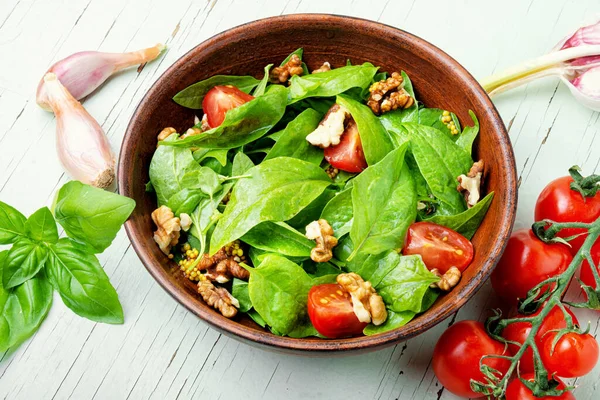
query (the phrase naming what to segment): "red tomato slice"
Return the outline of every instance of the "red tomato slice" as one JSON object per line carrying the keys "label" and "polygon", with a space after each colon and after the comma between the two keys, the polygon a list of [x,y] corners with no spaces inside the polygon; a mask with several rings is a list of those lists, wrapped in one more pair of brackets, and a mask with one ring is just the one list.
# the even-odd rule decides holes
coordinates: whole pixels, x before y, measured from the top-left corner
{"label": "red tomato slice", "polygon": [[254,99],[254,97],[245,93],[233,86],[215,86],[207,92],[202,103],[203,110],[207,117],[208,125],[212,128],[219,126],[224,121],[226,112],[242,105]]}
{"label": "red tomato slice", "polygon": [[473,258],[474,252],[473,246],[470,241],[458,233],[446,227],[432,223],[426,222],[419,222],[413,224],[409,227],[403,253],[405,255],[419,254],[429,270],[436,268],[443,274],[451,267],[457,267],[462,273],[471,262]]}
{"label": "red tomato slice", "polygon": [[[507,400],[576,400],[573,394],[569,391],[565,392],[559,396],[548,396],[538,397],[534,396],[530,389],[529,389],[523,384],[519,378],[515,378],[508,386],[505,395]],[[532,383],[534,380],[534,374],[532,373],[521,375],[521,378]],[[565,384],[560,379],[556,379],[559,383],[557,389],[562,390],[566,388]]]}
{"label": "red tomato slice", "polygon": [[353,118],[347,125],[338,145],[328,147],[324,149],[324,157],[333,167],[347,172],[358,173],[367,168],[367,164],[365,158],[357,126]]}
{"label": "red tomato slice", "polygon": [[308,295],[308,313],[311,321],[316,330],[321,334],[329,338],[338,338],[362,335],[363,330],[367,325],[367,323],[360,322],[354,312],[350,295],[343,287],[338,284],[321,284],[311,288]]}

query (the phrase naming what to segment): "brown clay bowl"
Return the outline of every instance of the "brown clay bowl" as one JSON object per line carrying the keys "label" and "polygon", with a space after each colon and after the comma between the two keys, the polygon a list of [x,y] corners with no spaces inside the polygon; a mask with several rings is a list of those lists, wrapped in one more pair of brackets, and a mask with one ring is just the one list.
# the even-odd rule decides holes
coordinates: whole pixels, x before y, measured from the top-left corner
{"label": "brown clay bowl", "polygon": [[[308,14],[281,16],[252,22],[226,31],[200,44],[182,57],[164,73],[150,89],[137,108],[127,129],[120,155],[118,181],[120,193],[137,201],[136,209],[126,225],[126,230],[135,250],[148,271],[171,296],[189,310],[222,332],[240,340],[272,349],[289,351],[334,352],[366,351],[397,343],[423,333],[455,312],[472,296],[488,277],[501,255],[509,237],[515,216],[517,197],[516,169],[513,152],[504,124],[490,99],[474,78],[458,63],[444,52],[424,40],[396,28],[365,20],[341,16]],[[454,111],[463,124],[471,124],[467,110],[473,110],[481,123],[481,132],[475,146],[475,159],[482,158],[486,161],[485,192],[494,191],[495,197],[488,213],[472,241],[476,250],[473,263],[465,272],[459,285],[450,293],[439,298],[432,308],[401,328],[379,335],[336,340],[326,340],[317,338],[295,339],[273,335],[242,316],[234,321],[225,318],[204,303],[196,293],[194,284],[180,276],[178,269],[159,249],[152,238],[154,229],[150,215],[157,205],[154,196],[145,192],[145,183],[149,180],[148,167],[156,146],[156,134],[168,125],[181,132],[193,124],[194,112],[176,104],[172,99],[175,94],[189,85],[217,74],[253,75],[259,78],[263,76],[263,67],[269,63],[277,63],[299,47],[304,47],[304,59],[312,71],[327,60],[334,66],[343,66],[348,58],[354,63],[372,62],[384,71],[405,70],[411,78],[419,100],[429,107],[437,107]]]}

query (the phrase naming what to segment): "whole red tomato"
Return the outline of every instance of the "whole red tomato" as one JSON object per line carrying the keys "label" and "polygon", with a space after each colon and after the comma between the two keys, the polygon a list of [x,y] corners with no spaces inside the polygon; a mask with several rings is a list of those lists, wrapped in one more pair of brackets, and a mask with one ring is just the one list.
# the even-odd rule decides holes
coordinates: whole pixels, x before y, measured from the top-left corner
{"label": "whole red tomato", "polygon": [[[583,262],[581,270],[580,278],[583,283],[596,289],[596,282],[591,268],[587,260]],[[596,266],[597,269],[600,269],[600,241],[596,241],[591,249],[591,254],[592,260]]]}
{"label": "whole red tomato", "polygon": [[525,299],[529,290],[546,279],[564,272],[573,258],[566,245],[558,243],[548,244],[543,242],[535,236],[531,229],[521,229],[513,233],[509,240],[505,251],[491,276],[492,286],[497,294],[509,305],[515,305],[519,299]]}
{"label": "whole red tomato", "polygon": [[[505,395],[507,400],[576,400],[573,394],[569,391],[565,392],[559,396],[551,396],[537,397],[523,384],[519,378],[515,378],[508,386]],[[532,382],[534,381],[534,374],[530,373],[521,375],[522,379]],[[560,379],[556,379],[559,383],[557,389],[562,390],[566,388],[565,384]]]}
{"label": "whole red tomato", "polygon": [[[538,348],[542,348],[542,342],[545,337],[551,331],[564,328],[567,326],[563,313],[559,307],[554,307],[548,314],[543,321],[541,326],[536,335],[535,340]],[[530,322],[516,322],[503,329],[502,335],[505,339],[522,344],[528,337],[532,327]],[[530,347],[525,352],[520,360],[519,367],[520,372],[527,373],[534,372],[533,353]],[[519,350],[519,346],[510,343],[508,346],[510,353],[515,354]],[[567,310],[573,319],[573,323],[577,325],[580,323],[572,312]],[[518,314],[514,317],[524,317],[524,315]],[[541,310],[538,310],[533,316],[538,315]]]}
{"label": "whole red tomato", "polygon": [[331,338],[338,338],[362,335],[363,329],[368,325],[362,321],[361,323],[354,312],[350,294],[340,284],[321,284],[311,288],[308,295],[308,312],[310,320],[317,331],[324,336]]}
{"label": "whole red tomato", "polygon": [[[471,379],[485,383],[484,377],[479,368],[480,360],[485,355],[508,355],[505,351],[505,346],[501,343],[492,339],[487,333],[482,323],[475,321],[460,321],[448,328],[442,335],[435,346],[432,363],[435,374],[440,383],[448,390],[455,395],[469,398],[484,397],[479,393],[475,393],[470,386]],[[485,364],[503,373],[507,371],[511,363],[505,359],[491,358],[483,360]]]}
{"label": "whole red tomato", "polygon": [[541,357],[544,364],[550,375],[555,374],[560,377],[569,378],[580,377],[585,375],[591,371],[597,363],[599,356],[599,349],[597,341],[589,334],[580,334],[572,332],[567,333],[561,336],[553,350],[552,346],[557,333],[553,332],[544,336],[541,351]]}
{"label": "whole red tomato", "polygon": [[[548,219],[558,222],[592,222],[600,217],[600,190],[594,197],[583,197],[581,193],[570,188],[570,185],[573,180],[570,176],[566,176],[557,179],[549,183],[540,194],[536,203],[535,210],[535,220],[540,221],[544,219]],[[583,235],[571,241],[570,242],[573,255],[579,250],[583,243],[586,235]],[[561,230],[558,236],[565,237],[587,232],[582,229],[573,228]]]}

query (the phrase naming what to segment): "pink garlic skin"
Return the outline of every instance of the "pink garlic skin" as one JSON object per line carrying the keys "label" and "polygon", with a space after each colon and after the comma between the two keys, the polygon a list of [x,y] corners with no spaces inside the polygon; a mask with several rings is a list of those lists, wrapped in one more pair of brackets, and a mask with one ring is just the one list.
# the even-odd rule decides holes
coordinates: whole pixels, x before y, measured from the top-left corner
{"label": "pink garlic skin", "polygon": [[[564,49],[576,47],[583,45],[600,45],[600,20],[594,24],[583,27],[579,29],[572,35],[565,40],[560,49]],[[568,63],[573,66],[581,66],[600,62],[600,56],[590,56],[586,57],[582,57],[571,61]]]}
{"label": "pink garlic skin", "polygon": [[600,65],[589,69],[568,83],[568,87],[579,102],[596,111],[600,111]]}
{"label": "pink garlic skin", "polygon": [[115,176],[115,158],[111,150],[108,140],[99,124],[69,92],[61,83],[55,73],[47,73],[43,79],[43,88],[48,105],[54,113],[56,118],[56,146],[59,159],[71,177],[85,183],[101,188],[107,188],[113,183]]}
{"label": "pink garlic skin", "polygon": [[[78,52],[67,57],[52,65],[48,71],[56,74],[61,83],[72,95],[75,99],[80,100],[87,96],[104,83],[113,74],[123,69],[148,62],[159,56],[166,46],[158,44],[153,47],[133,52],[123,53],[110,53],[91,51]],[[44,92],[44,79],[41,79],[37,89],[36,100],[39,106],[48,111],[51,110]]]}

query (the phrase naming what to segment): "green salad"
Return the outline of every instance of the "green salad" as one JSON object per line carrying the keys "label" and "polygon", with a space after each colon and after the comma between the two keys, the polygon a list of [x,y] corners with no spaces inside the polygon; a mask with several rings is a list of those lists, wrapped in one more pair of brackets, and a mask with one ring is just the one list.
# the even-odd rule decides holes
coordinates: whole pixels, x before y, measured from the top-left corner
{"label": "green salad", "polygon": [[428,107],[418,101],[409,77],[403,72],[385,72],[370,63],[333,67],[327,62],[311,73],[302,59],[302,49],[298,49],[278,65],[266,65],[263,77],[217,75],[186,88],[172,99],[181,106],[198,110],[197,125],[182,131],[166,127],[158,136],[159,143],[151,161],[147,191],[156,197],[159,207],[151,214],[156,227],[153,239],[189,280],[198,281],[198,296],[227,318],[238,318],[243,313],[274,334],[296,338],[312,336],[331,338],[376,334],[398,328],[433,305],[438,296],[459,284],[461,273],[472,261],[474,250],[470,241],[491,204],[493,193],[482,195],[483,160],[474,162],[470,153],[479,130],[478,118],[469,110],[473,125],[462,127],[454,112]]}

